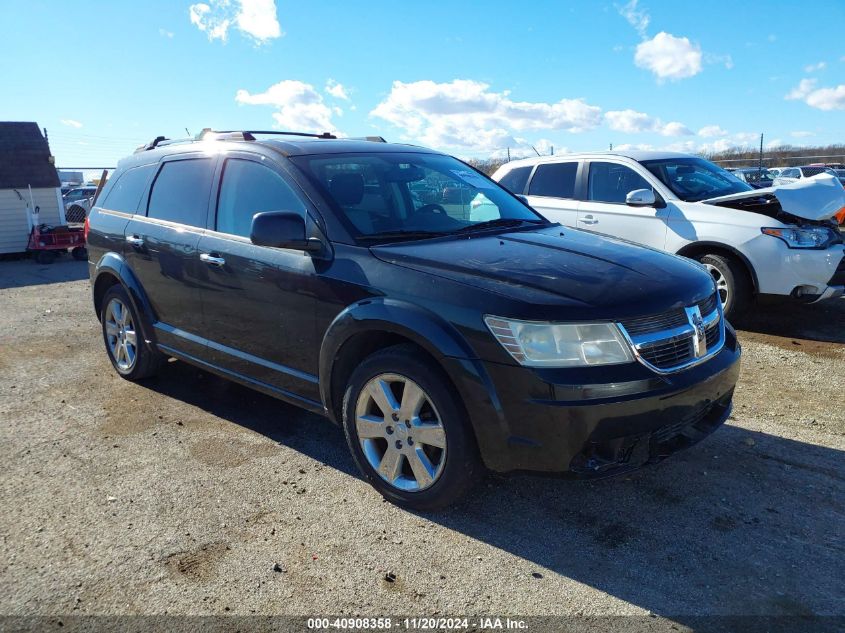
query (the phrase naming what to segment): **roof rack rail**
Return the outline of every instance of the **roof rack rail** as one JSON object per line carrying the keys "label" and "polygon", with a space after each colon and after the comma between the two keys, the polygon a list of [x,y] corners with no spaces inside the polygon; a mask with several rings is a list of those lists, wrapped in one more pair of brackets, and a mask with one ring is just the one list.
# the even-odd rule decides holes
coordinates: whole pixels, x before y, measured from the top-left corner
{"label": "roof rack rail", "polygon": [[155,148],[159,145],[165,141],[169,140],[164,135],[158,136],[150,142],[137,147],[134,153],[138,153],[143,151],[147,151]]}
{"label": "roof rack rail", "polygon": [[137,153],[154,149],[162,146],[181,143],[193,142],[193,138],[170,139],[163,136],[158,136],[152,141],[136,148],[134,153]]}
{"label": "roof rack rail", "polygon": [[282,131],[250,130],[213,130],[209,128],[204,128],[196,138],[198,140],[212,140],[207,137],[212,136],[214,139],[221,140],[228,138],[252,141],[255,140],[255,135],[270,135],[293,136],[326,139],[337,139],[338,137],[328,132],[324,132],[320,134],[302,132]]}
{"label": "roof rack rail", "polygon": [[372,142],[387,143],[386,139],[381,136],[365,136],[361,137],[352,137],[348,140],[359,140]]}

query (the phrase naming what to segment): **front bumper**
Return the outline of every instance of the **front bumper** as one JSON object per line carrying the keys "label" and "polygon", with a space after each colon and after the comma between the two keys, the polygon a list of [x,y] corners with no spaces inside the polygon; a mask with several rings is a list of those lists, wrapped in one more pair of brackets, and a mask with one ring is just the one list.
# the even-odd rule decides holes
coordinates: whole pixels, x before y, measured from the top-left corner
{"label": "front bumper", "polygon": [[781,240],[762,235],[744,245],[757,277],[757,291],[763,295],[791,296],[804,302],[811,302],[835,297],[845,284],[845,245],[839,244],[823,250],[799,249],[789,249]]}
{"label": "front bumper", "polygon": [[485,464],[492,470],[502,472],[520,470],[572,474],[578,476],[604,476],[626,471],[663,458],[695,443],[720,426],[730,415],[733,391],[739,375],[741,349],[734,333],[729,327],[724,348],[709,361],[682,372],[660,376],[638,364],[571,370],[534,370],[520,366],[484,363],[489,379],[485,398],[482,387],[476,382],[461,387]]}

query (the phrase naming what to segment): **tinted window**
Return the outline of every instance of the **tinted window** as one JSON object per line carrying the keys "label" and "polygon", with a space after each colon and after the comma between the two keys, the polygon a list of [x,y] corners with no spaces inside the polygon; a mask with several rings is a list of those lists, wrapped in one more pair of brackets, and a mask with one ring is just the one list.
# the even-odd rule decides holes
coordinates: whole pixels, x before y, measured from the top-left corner
{"label": "tinted window", "polygon": [[625,203],[626,197],[629,192],[639,189],[652,189],[651,185],[631,168],[619,164],[600,162],[591,162],[589,171],[588,200],[615,203]]}
{"label": "tinted window", "polygon": [[191,159],[165,162],[152,187],[147,214],[150,217],[198,227],[204,227],[211,184],[214,162],[210,159]]}
{"label": "tinted window", "polygon": [[112,186],[107,198],[101,206],[111,210],[134,214],[136,212],[149,177],[155,165],[148,165],[127,170],[121,174]]}
{"label": "tinted window", "polygon": [[546,196],[565,198],[574,198],[575,182],[578,163],[573,161],[567,163],[551,163],[539,165],[531,181],[529,188],[529,195]]}
{"label": "tinted window", "polygon": [[524,167],[518,167],[511,170],[507,173],[499,180],[499,184],[514,193],[522,194],[523,192],[532,168],[531,166],[526,166]]}
{"label": "tinted window", "polygon": [[[642,161],[642,165],[668,187],[681,199],[687,201],[694,201],[753,190],[751,186],[712,162],[697,157],[681,157],[677,158]],[[633,188],[652,188],[647,183]]]}
{"label": "tinted window", "polygon": [[225,165],[218,203],[216,230],[230,234],[249,237],[253,217],[256,213],[268,211],[296,211],[304,214],[305,206],[287,183],[276,173],[266,166],[251,161],[231,159]]}

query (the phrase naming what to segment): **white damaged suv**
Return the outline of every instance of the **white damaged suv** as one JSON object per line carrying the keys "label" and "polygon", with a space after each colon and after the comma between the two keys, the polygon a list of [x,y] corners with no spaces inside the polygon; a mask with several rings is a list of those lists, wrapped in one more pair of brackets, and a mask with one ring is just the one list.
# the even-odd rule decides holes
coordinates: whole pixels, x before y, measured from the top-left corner
{"label": "white damaged suv", "polygon": [[[644,151],[618,151],[606,153],[574,154],[525,159],[504,164],[492,177],[548,218],[572,227],[610,235],[695,259],[704,265],[714,277],[726,316],[738,315],[758,295],[781,295],[809,303],[842,296],[845,289],[845,248],[842,234],[833,216],[845,206],[845,189],[835,177],[823,174],[784,186],[756,189],[707,160],[683,153]],[[475,205],[472,210],[483,214],[483,205]]]}

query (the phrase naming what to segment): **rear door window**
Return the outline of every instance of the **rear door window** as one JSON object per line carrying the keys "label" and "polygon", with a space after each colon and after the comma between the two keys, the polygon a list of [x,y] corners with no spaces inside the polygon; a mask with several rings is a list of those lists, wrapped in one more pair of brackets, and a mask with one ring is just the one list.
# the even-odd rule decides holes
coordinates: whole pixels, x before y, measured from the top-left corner
{"label": "rear door window", "polygon": [[498,183],[513,193],[520,194],[524,192],[527,181],[533,166],[526,166],[524,167],[517,167],[511,170],[502,177]]}
{"label": "rear door window", "polygon": [[130,169],[121,174],[112,186],[107,197],[101,206],[107,209],[132,214],[136,212],[150,176],[156,165],[152,164]]}
{"label": "rear door window", "polygon": [[591,162],[589,167],[588,190],[588,200],[602,202],[624,204],[628,193],[635,190],[642,189],[653,190],[652,185],[632,169],[624,165],[606,162]]}
{"label": "rear door window", "polygon": [[164,163],[152,187],[147,212],[148,217],[196,227],[205,227],[207,212],[214,167],[214,159],[201,158],[200,159],[173,160]]}
{"label": "rear door window", "polygon": [[570,199],[574,197],[578,161],[574,162],[548,163],[539,165],[536,170],[529,186],[528,194],[534,196],[544,196]]}

